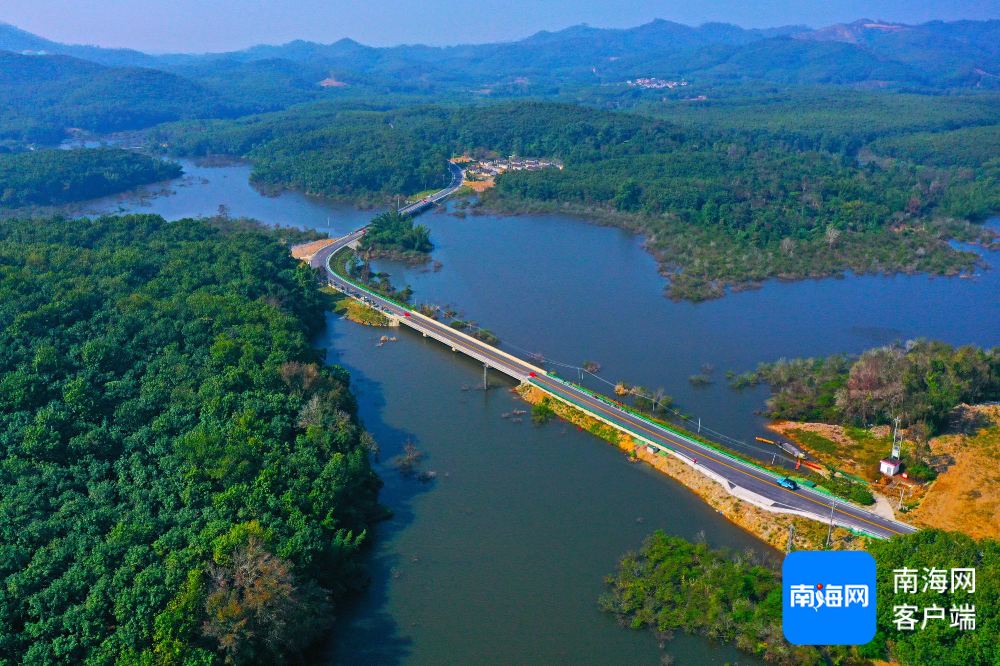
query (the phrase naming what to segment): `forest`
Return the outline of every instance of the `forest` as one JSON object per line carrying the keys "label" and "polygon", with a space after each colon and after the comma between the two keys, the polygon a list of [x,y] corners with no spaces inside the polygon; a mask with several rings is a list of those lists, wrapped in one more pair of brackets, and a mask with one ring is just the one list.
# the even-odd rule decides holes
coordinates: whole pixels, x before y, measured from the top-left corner
{"label": "forest", "polygon": [[393,209],[375,217],[371,220],[359,244],[359,250],[369,258],[387,257],[397,260],[426,260],[433,246],[430,240],[430,231],[425,225],[414,225],[412,217],[400,214]]}
{"label": "forest", "polygon": [[[931,115],[950,98],[997,90],[1000,55],[997,21],[936,21],[884,31],[863,21],[815,30],[800,25],[748,30],[731,24],[707,23],[696,27],[658,20],[626,29],[603,29],[580,25],[553,32],[543,31],[517,42],[434,47],[411,45],[375,48],[345,38],[329,45],[297,40],[281,45],[260,45],[238,51],[207,54],[149,54],[134,50],[63,44],[0,23],[0,146],[18,150],[59,141],[70,127],[96,132],[135,130],[178,119],[233,118],[322,99],[382,98],[388,95],[431,95],[438,103],[448,100],[471,104],[519,99],[559,100],[610,108],[650,106],[649,112],[684,115],[692,100],[713,102],[734,87],[755,92],[776,87],[844,91],[874,98],[885,89],[923,96]],[[692,84],[688,87],[644,92],[626,82],[639,77],[660,77]],[[751,123],[778,124],[779,133],[803,135],[794,117],[782,128],[780,114]],[[803,133],[815,136],[824,130],[812,128]],[[321,85],[327,79],[341,85]]]}
{"label": "forest", "polygon": [[985,350],[972,346],[955,347],[937,341],[917,340],[901,346],[895,345],[869,350],[858,356],[834,355],[826,358],[781,360],[774,363],[759,365],[755,371],[731,376],[731,385],[737,388],[768,383],[774,395],[768,399],[766,414],[770,418],[797,421],[819,421],[851,425],[889,424],[898,416],[903,427],[914,427],[930,436],[944,427],[949,412],[961,403],[975,404],[1000,399],[1000,349]]}
{"label": "forest", "polygon": [[[252,179],[265,188],[290,187],[370,204],[441,185],[445,159],[454,154],[559,157],[567,168],[505,173],[478,201],[479,209],[572,213],[642,233],[669,281],[669,296],[696,301],[755,286],[770,278],[822,277],[850,269],[860,273],[896,272],[953,275],[972,272],[982,261],[976,253],[953,248],[951,239],[995,246],[998,234],[977,224],[1000,207],[1000,165],[995,162],[929,164],[904,147],[862,160],[861,144],[875,136],[891,136],[888,129],[849,128],[850,103],[826,113],[841,118],[828,135],[799,137],[737,132],[718,120],[713,129],[567,104],[526,102],[472,107],[421,106],[356,111],[321,104],[242,120],[164,126],[151,139],[175,155],[222,153],[248,157],[254,164]],[[973,99],[938,103],[930,120],[910,123],[913,130],[953,126],[964,112],[965,123],[997,121],[994,109]],[[880,118],[900,109],[916,112],[912,98],[883,103]],[[970,127],[977,137],[996,138],[987,127]],[[801,104],[812,104],[819,124],[818,102],[805,97]]]}
{"label": "forest", "polygon": [[96,149],[46,150],[0,155],[0,209],[14,209],[32,206],[51,206],[97,198],[130,190],[140,186],[177,178],[182,174],[182,168],[176,163],[117,148],[94,148]]}
{"label": "forest", "polygon": [[324,632],[343,594],[366,584],[358,556],[373,522],[386,516],[378,498],[381,482],[370,466],[372,440],[359,423],[347,371],[327,364],[308,340],[323,324],[323,303],[314,272],[294,261],[273,231],[237,220],[183,220],[171,223],[151,214],[94,219],[28,219],[0,222],[0,504],[4,518],[0,523],[0,662],[32,664],[280,664],[294,659]]}
{"label": "forest", "polygon": [[931,95],[908,92],[891,93],[844,87],[765,85],[716,87],[706,92],[708,98],[693,105],[689,99],[654,98],[637,100],[629,106],[629,111],[681,124],[693,125],[711,136],[722,139],[736,139],[749,145],[778,145],[798,151],[818,151],[854,155],[876,140],[924,132],[943,132],[969,127],[1000,125],[1000,112],[996,94],[959,93],[948,95]]}
{"label": "forest", "polygon": [[[1000,543],[991,539],[976,540],[961,534],[930,529],[885,541],[869,540],[865,548],[874,557],[879,575],[876,597],[878,634],[870,643],[860,646],[795,646],[785,641],[781,627],[782,597],[779,567],[754,552],[736,553],[656,532],[647,539],[639,552],[625,555],[615,574],[607,578],[608,590],[600,599],[601,610],[616,615],[625,627],[651,630],[668,647],[674,631],[699,634],[729,643],[768,662],[789,666],[814,666],[825,663],[843,663],[890,660],[905,666],[986,666],[997,662],[998,627],[994,621],[1000,600]],[[949,566],[974,567],[977,571],[977,585],[974,599],[962,591],[943,594],[925,590],[915,595],[896,595],[890,571],[905,567],[918,571]],[[962,631],[941,621],[918,631],[899,631],[893,623],[893,604],[937,605],[946,607],[973,602],[979,619],[975,631]]]}

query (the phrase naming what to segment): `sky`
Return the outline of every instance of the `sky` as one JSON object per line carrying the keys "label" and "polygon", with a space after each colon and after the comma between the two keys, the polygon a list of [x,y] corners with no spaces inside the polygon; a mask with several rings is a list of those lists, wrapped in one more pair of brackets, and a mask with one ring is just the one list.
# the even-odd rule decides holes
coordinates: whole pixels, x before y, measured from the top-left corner
{"label": "sky", "polygon": [[817,27],[864,18],[915,23],[931,20],[1000,19],[1000,0],[479,0],[475,1],[439,0],[0,0],[0,20],[58,42],[133,48],[150,52],[197,52],[234,50],[257,44],[278,44],[298,39],[328,43],[347,37],[373,46],[420,43],[435,45],[505,41],[522,38],[541,30],[556,30],[584,22],[596,27],[630,27],[660,18],[690,25],[711,21],[729,22],[746,27],[770,27],[797,23]]}

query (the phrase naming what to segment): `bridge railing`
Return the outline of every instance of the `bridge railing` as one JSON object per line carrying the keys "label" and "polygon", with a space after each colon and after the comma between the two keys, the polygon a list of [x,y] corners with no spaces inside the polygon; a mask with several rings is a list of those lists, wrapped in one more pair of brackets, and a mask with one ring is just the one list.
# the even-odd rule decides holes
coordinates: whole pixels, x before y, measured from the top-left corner
{"label": "bridge railing", "polygon": [[656,421],[641,413],[635,411],[627,406],[618,403],[605,396],[594,392],[579,385],[565,380],[549,373],[548,377],[562,383],[570,386],[589,395],[593,398],[603,402],[653,426],[663,430],[683,440],[709,449],[732,460],[749,466],[775,478],[781,478],[776,473],[721,449],[699,439],[695,440],[663,423]]}
{"label": "bridge railing", "polygon": [[[403,316],[399,318],[402,323],[443,343],[450,347],[454,347],[454,341],[448,339],[432,328],[428,330],[418,329],[412,318],[424,316],[411,306],[400,302],[366,288],[348,277],[334,270],[331,264],[333,257],[338,253],[334,253],[327,259],[327,268],[329,272],[335,275],[355,288],[375,298],[390,302],[411,313],[410,317]],[[465,348],[463,352],[495,369],[505,373],[518,380],[523,380],[525,375],[514,370],[502,367],[494,361],[472,349]],[[502,351],[496,350],[499,354],[510,357],[512,361],[524,364],[524,362]],[[470,341],[476,341],[462,332],[457,330],[453,332],[459,336],[468,337]],[[538,368],[536,372],[545,372]]]}

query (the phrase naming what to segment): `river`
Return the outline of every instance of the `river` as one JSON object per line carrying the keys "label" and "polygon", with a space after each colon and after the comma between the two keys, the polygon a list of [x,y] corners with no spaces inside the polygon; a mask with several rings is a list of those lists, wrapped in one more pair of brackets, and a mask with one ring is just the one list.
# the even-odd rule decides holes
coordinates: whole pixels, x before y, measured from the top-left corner
{"label": "river", "polygon": [[[763,543],[731,524],[681,485],[641,464],[630,464],[618,450],[563,422],[537,427],[502,416],[527,407],[509,392],[513,382],[492,374],[493,390],[481,391],[482,366],[404,328],[392,331],[400,340],[375,347],[384,329],[372,329],[333,317],[316,343],[351,372],[362,418],[383,449],[378,471],[386,482],[383,499],[396,516],[377,527],[370,562],[372,585],[340,617],[324,664],[657,664],[661,652],[651,634],[620,629],[613,619],[598,612],[596,602],[619,557],[657,528],[694,540],[701,532],[711,545],[767,551]],[[497,333],[504,342],[574,366],[591,359],[601,364],[600,378],[664,388],[683,408],[719,431],[750,442],[764,426],[754,414],[767,395],[764,388],[738,393],[725,388],[724,371],[743,371],[775,358],[859,350],[888,342],[926,336],[952,342],[1000,346],[1000,273],[991,270],[973,279],[865,276],[787,283],[772,281],[757,289],[696,305],[667,301],[655,263],[634,235],[561,216],[492,217],[427,214],[420,221],[431,228],[439,269],[381,263],[397,284],[412,284],[416,302],[450,304]],[[204,168],[185,162],[186,178],[171,186],[175,193],[138,202],[104,201],[98,208],[160,213],[169,219],[214,214],[224,204],[232,214],[341,234],[362,225],[373,213],[293,193],[263,198],[247,184],[248,166]],[[683,664],[755,663],[731,648],[681,635],[665,648]],[[399,475],[391,462],[408,439],[423,453],[422,468],[437,474],[428,484]],[[715,366],[712,385],[696,389],[687,380],[706,364]],[[587,385],[604,391],[610,387],[588,377]],[[988,261],[1000,266],[1000,253],[992,253]],[[559,371],[575,380],[576,370]]]}

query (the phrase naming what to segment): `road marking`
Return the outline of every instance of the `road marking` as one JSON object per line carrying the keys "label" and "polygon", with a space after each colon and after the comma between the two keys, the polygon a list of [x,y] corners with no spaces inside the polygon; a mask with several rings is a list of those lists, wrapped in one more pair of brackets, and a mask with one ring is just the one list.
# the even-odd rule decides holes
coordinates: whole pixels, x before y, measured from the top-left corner
{"label": "road marking", "polygon": [[[688,450],[693,454],[700,454],[722,465],[784,491],[800,497],[824,507],[829,506],[808,496],[785,488],[764,478],[758,476],[749,471],[743,470],[728,464],[709,455],[695,450],[674,439],[658,433],[630,420],[629,424],[656,436],[669,441]],[[893,529],[876,523],[834,507],[834,510],[852,518],[863,521],[874,526],[891,531],[896,534],[904,534]],[[613,416],[615,415],[596,402],[592,405],[587,405]],[[540,381],[555,389],[556,385],[536,377]]]}

